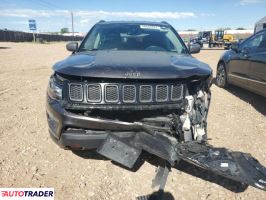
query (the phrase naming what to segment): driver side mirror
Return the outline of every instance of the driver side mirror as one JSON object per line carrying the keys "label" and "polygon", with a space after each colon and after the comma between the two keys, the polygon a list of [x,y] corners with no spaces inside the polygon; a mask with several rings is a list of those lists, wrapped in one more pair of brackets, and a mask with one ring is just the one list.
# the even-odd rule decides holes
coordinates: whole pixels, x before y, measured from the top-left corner
{"label": "driver side mirror", "polygon": [[68,44],[67,42],[66,48],[68,51],[75,52],[77,49],[78,51],[78,42],[69,42]]}
{"label": "driver side mirror", "polygon": [[195,54],[200,52],[201,48],[199,44],[190,44],[189,47],[189,51],[191,54]]}
{"label": "driver side mirror", "polygon": [[239,48],[239,44],[238,43],[235,43],[231,44],[231,49],[236,52],[238,52]]}

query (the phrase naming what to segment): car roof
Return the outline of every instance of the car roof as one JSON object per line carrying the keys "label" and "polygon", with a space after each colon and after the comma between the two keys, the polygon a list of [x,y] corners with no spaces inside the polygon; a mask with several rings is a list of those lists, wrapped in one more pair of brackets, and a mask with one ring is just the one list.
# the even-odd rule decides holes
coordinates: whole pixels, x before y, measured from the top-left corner
{"label": "car roof", "polygon": [[147,25],[162,26],[170,26],[170,24],[168,24],[168,23],[164,21],[160,22],[142,21],[104,21],[102,20],[97,23],[99,24],[130,24],[143,25]]}

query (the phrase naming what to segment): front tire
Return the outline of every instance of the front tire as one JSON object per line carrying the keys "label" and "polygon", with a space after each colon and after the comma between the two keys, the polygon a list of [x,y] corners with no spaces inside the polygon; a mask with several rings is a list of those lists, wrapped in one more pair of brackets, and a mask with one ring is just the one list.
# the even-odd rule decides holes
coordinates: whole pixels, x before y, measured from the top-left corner
{"label": "front tire", "polygon": [[228,83],[227,82],[227,75],[225,65],[222,61],[221,64],[220,62],[217,68],[216,80],[217,86],[222,87],[220,88],[224,88],[227,87]]}

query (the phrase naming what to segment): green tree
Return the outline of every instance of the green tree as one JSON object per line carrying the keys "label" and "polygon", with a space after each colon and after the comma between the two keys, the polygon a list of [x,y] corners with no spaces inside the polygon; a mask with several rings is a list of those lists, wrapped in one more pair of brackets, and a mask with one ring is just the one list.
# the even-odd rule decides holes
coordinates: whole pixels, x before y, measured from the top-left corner
{"label": "green tree", "polygon": [[65,33],[69,33],[69,29],[67,28],[61,28],[60,33],[61,31],[61,34]]}
{"label": "green tree", "polygon": [[240,27],[235,30],[247,30],[244,28]]}

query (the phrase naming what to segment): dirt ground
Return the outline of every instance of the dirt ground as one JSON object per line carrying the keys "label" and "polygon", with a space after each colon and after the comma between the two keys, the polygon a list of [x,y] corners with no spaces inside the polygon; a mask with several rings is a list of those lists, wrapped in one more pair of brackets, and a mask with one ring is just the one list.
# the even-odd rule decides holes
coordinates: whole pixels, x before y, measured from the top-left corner
{"label": "dirt ground", "polygon": [[[51,67],[57,61],[70,54],[65,49],[65,43],[40,44],[22,43],[0,43],[0,182],[0,187],[55,187],[56,199],[90,199],[94,200],[113,199],[134,199],[139,196],[153,193],[156,189],[151,189],[151,182],[154,177],[156,168],[151,159],[144,163],[137,172],[129,171],[113,164],[110,160],[105,160],[93,153],[77,154],[60,149],[49,137],[45,112],[45,97],[48,78],[52,71]],[[213,84],[212,89],[212,101],[208,121],[208,131],[213,145],[250,153],[254,156],[265,166],[266,162],[266,99],[236,87],[232,87],[227,90],[221,89]],[[236,183],[191,166],[182,162],[178,170],[173,168],[166,185],[166,199],[266,199],[266,193],[252,187],[246,188]],[[204,50],[195,56],[208,64],[214,69],[214,75],[217,61],[224,50]]]}

